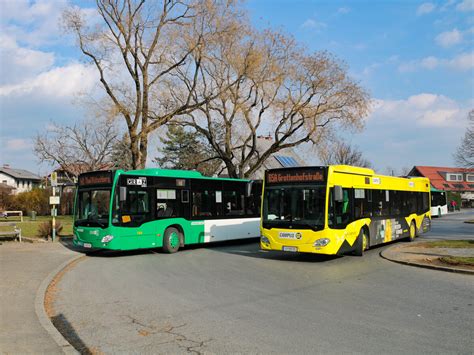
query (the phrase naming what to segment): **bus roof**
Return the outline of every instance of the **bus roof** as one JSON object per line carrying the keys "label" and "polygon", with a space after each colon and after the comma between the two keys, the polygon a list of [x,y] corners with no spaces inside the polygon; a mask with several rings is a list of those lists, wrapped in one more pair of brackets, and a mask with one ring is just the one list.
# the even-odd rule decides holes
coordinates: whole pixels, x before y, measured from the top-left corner
{"label": "bus roof", "polygon": [[120,173],[126,175],[135,175],[152,176],[161,177],[182,178],[184,179],[191,178],[215,180],[224,180],[233,181],[237,180],[242,181],[250,181],[247,179],[238,179],[224,178],[203,176],[200,172],[196,171],[184,170],[169,169],[149,168],[150,169],[145,169],[125,171],[121,171]]}

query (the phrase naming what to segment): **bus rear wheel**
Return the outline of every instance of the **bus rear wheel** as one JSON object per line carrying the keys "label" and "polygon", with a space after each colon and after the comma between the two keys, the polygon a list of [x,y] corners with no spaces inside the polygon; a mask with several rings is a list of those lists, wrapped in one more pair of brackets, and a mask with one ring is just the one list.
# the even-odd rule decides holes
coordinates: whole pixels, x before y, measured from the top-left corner
{"label": "bus rear wheel", "polygon": [[356,256],[363,256],[365,250],[367,250],[369,246],[369,243],[368,234],[365,228],[361,228],[359,235],[355,243],[355,247],[354,254]]}
{"label": "bus rear wheel", "polygon": [[165,231],[163,239],[163,251],[166,253],[173,253],[177,252],[180,246],[181,240],[181,234],[179,230],[173,227],[168,227]]}
{"label": "bus rear wheel", "polygon": [[409,241],[412,242],[415,240],[416,234],[416,226],[414,222],[412,221],[410,225],[409,232]]}

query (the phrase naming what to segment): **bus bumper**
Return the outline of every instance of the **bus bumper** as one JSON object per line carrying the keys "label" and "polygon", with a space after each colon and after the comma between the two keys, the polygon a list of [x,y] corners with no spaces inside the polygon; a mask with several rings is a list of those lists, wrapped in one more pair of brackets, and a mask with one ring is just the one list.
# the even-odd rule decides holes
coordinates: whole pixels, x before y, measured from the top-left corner
{"label": "bus bumper", "polygon": [[329,255],[337,255],[340,248],[340,246],[335,247],[335,243],[331,243],[331,241],[325,246],[315,246],[315,243],[308,243],[300,244],[300,243],[292,245],[291,243],[287,243],[283,244],[271,239],[272,238],[262,235],[260,239],[260,246],[262,250],[269,250],[291,252],[297,252],[318,254]]}

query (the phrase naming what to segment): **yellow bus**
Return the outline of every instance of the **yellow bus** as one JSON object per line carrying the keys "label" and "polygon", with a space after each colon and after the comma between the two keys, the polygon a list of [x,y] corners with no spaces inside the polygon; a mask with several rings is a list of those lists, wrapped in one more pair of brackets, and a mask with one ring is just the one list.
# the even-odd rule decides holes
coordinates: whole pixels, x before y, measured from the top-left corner
{"label": "yellow bus", "polygon": [[267,170],[265,174],[262,208],[261,233],[260,245],[263,250],[273,250],[334,255],[351,252],[359,257],[370,247],[391,241],[406,238],[413,241],[415,237],[430,230],[431,226],[430,201],[430,183],[428,178],[405,178],[377,175],[371,169],[342,165],[322,167],[298,167]]}

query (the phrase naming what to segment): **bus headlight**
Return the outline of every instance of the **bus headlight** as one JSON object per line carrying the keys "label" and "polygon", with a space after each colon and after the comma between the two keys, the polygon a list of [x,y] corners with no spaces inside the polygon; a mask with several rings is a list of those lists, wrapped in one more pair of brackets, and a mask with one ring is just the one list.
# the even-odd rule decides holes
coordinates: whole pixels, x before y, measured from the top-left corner
{"label": "bus headlight", "polygon": [[270,243],[269,239],[265,236],[261,236],[261,243],[269,245]]}
{"label": "bus headlight", "polygon": [[331,239],[325,238],[320,238],[322,239],[317,239],[314,243],[313,245],[316,247],[323,247],[329,244],[330,240]]}
{"label": "bus headlight", "polygon": [[101,241],[103,243],[107,243],[111,241],[111,239],[112,241],[114,237],[111,235],[107,235],[103,237]]}

